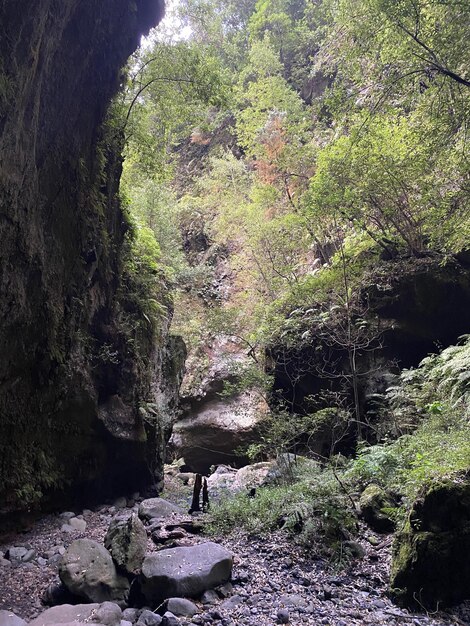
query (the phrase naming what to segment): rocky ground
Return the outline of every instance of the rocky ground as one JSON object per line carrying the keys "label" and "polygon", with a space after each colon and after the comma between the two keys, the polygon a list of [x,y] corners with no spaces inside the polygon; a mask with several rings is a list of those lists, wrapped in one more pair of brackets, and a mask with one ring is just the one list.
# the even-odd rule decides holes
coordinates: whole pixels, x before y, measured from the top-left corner
{"label": "rocky ground", "polygon": [[[426,614],[411,613],[394,605],[386,595],[391,543],[378,535],[376,547],[364,539],[359,541],[364,549],[364,556],[345,566],[335,568],[288,540],[281,532],[265,537],[248,536],[240,530],[226,537],[209,538],[222,544],[234,554],[234,565],[231,583],[221,586],[217,591],[204,594],[203,601],[196,601],[197,613],[192,617],[179,617],[176,624],[206,626],[270,626],[281,623],[311,626],[322,624],[336,626],[368,624],[379,625],[441,626],[470,624],[470,607],[463,605],[451,613]],[[94,510],[84,510],[71,517],[72,512],[46,516],[21,533],[4,537],[0,541],[0,552],[5,558],[0,558],[0,609],[10,610],[28,621],[45,610],[44,601],[58,582],[58,564],[65,549],[77,538],[89,538],[102,543],[110,522],[116,514],[137,509],[137,502],[122,499]],[[149,538],[147,552],[156,552],[163,547],[192,544],[208,540],[203,534],[187,532],[188,515],[172,516],[170,528],[156,526],[155,536],[157,544]],[[187,493],[171,486],[166,496],[187,506]],[[11,548],[24,548],[16,551]]]}

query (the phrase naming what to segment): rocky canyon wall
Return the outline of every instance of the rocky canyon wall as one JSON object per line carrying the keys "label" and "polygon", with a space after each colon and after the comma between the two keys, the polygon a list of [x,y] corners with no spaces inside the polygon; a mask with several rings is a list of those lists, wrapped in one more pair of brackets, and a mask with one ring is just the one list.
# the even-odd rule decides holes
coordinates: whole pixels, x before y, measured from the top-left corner
{"label": "rocky canyon wall", "polygon": [[77,497],[131,488],[145,481],[159,482],[162,444],[165,433],[165,413],[174,407],[184,349],[168,338],[168,319],[171,307],[161,287],[161,300],[167,314],[157,326],[146,325],[136,300],[128,297],[125,274],[130,252],[130,224],[117,196],[121,165],[122,132],[103,123],[111,100],[119,87],[121,69],[141,38],[162,17],[163,0],[0,0],[0,509],[1,513],[57,500],[59,494]]}

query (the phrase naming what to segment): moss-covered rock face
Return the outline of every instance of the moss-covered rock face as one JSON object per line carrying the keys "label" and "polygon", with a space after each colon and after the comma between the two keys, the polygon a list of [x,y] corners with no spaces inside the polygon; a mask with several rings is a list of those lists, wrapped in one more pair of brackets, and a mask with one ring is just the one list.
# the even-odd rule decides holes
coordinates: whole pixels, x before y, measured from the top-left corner
{"label": "moss-covered rock face", "polygon": [[414,503],[405,527],[395,539],[391,577],[391,590],[396,599],[406,605],[420,605],[430,609],[455,603],[470,598],[470,561],[468,557],[470,553],[470,474],[459,475],[428,485]]}
{"label": "moss-covered rock face", "polygon": [[27,506],[59,491],[90,496],[115,487],[123,490],[151,477],[159,477],[161,459],[155,458],[154,445],[164,437],[164,426],[144,421],[138,407],[149,401],[170,409],[174,401],[161,399],[169,391],[165,376],[173,358],[168,348],[167,324],[146,322],[141,308],[126,292],[126,265],[129,255],[129,224],[116,196],[121,169],[121,132],[103,126],[107,108],[118,87],[121,68],[139,43],[139,37],[160,20],[163,0],[21,0],[0,0],[0,369],[0,513]]}
{"label": "moss-covered rock face", "polygon": [[[446,347],[457,343],[459,336],[468,332],[468,312],[470,308],[470,264],[466,253],[443,261],[438,257],[403,259],[381,263],[364,275],[361,286],[357,291],[358,309],[370,327],[370,344],[365,350],[358,347],[355,356],[358,379],[358,402],[361,413],[371,425],[380,421],[386,408],[385,391],[394,384],[397,367],[415,367],[439,345]],[[331,392],[343,394],[346,386],[349,405],[353,406],[354,401],[351,382],[350,363],[344,339],[344,320],[340,315],[322,327],[321,315],[329,311],[331,304],[339,302],[337,296],[325,309],[311,301],[292,312],[280,337],[267,350],[268,363],[274,378],[275,397],[279,396],[299,414],[312,411],[311,397],[323,394],[328,398]],[[336,450],[350,454],[355,448],[354,432],[351,428],[351,435],[338,444]],[[367,434],[369,441],[373,441],[374,433],[372,428]]]}
{"label": "moss-covered rock face", "polygon": [[375,484],[369,484],[361,495],[359,503],[361,514],[368,525],[374,530],[381,533],[393,532],[395,524],[390,514],[395,505],[392,498],[379,486]]}

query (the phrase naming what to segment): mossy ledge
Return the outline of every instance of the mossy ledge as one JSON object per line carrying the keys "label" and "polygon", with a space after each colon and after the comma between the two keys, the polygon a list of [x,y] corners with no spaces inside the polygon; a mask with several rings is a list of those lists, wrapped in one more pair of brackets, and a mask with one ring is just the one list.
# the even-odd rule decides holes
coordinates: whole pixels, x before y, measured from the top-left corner
{"label": "mossy ledge", "polygon": [[424,486],[414,503],[403,529],[395,538],[391,575],[391,593],[399,603],[415,608],[419,607],[434,610],[458,603],[470,597],[470,567],[468,557],[470,550],[470,476],[468,472],[459,472],[446,478],[438,479]]}
{"label": "mossy ledge", "polygon": [[[165,286],[159,276],[162,315],[149,322],[142,307],[125,292],[126,263],[132,251],[130,226],[117,194],[121,168],[121,132],[106,127],[105,120],[110,101],[119,88],[121,69],[141,38],[162,17],[163,0],[49,0],[45,2],[0,0],[0,270],[0,514],[32,507],[57,505],[72,495],[76,499],[102,496],[146,482],[158,484],[162,464],[161,453],[165,429],[161,414],[172,410],[179,374],[165,380],[165,372],[178,372],[182,363],[168,364],[173,357],[168,338],[168,320],[171,316],[171,304],[165,300]],[[151,403],[155,419],[147,419],[142,407]]]}

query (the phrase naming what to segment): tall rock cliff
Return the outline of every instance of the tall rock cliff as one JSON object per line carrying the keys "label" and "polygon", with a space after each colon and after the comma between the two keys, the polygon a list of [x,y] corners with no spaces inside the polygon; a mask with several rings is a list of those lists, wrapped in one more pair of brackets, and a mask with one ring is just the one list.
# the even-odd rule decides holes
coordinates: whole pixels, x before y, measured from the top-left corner
{"label": "tall rock cliff", "polygon": [[129,296],[127,264],[133,261],[131,228],[117,196],[121,165],[122,132],[105,124],[106,111],[119,86],[121,69],[138,44],[141,36],[160,20],[163,10],[163,0],[0,0],[0,504],[1,513],[57,498],[59,494],[102,494],[118,487],[122,491],[144,481],[159,482],[166,413],[173,408],[180,370],[174,354],[184,355],[181,346],[169,343],[167,330],[171,307],[160,284],[164,314],[156,324],[146,320],[137,298]]}

